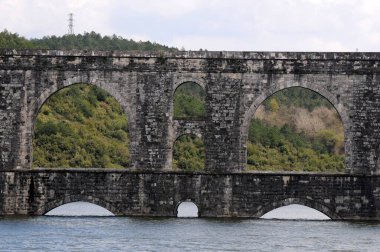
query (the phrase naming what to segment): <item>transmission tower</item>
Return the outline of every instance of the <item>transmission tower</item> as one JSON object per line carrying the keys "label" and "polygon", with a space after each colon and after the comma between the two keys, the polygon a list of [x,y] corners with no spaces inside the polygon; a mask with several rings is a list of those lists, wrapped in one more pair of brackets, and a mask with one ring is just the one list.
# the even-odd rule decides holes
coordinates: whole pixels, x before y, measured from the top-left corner
{"label": "transmission tower", "polygon": [[74,33],[74,28],[73,30],[74,26],[73,23],[74,19],[73,18],[73,13],[70,13],[69,16],[69,21],[68,19],[69,23],[69,27],[68,32],[69,35],[73,35]]}

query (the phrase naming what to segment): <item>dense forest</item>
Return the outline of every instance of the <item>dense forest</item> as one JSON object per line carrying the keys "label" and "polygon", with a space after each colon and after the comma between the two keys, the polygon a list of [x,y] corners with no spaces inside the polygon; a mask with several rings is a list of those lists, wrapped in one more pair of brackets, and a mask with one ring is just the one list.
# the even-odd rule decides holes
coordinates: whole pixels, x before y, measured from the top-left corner
{"label": "dense forest", "polygon": [[72,49],[91,50],[128,50],[151,51],[176,51],[176,48],[150,42],[134,41],[130,39],[126,39],[116,35],[108,36],[103,36],[100,34],[93,32],[73,35],[55,36],[48,36],[41,38],[27,39],[18,35],[17,33],[12,33],[6,30],[0,32],[0,48],[23,49],[51,49],[68,50]]}
{"label": "dense forest", "polygon": [[[344,171],[344,138],[342,124],[337,113],[330,103],[317,93],[300,87],[294,87],[278,92],[267,99],[257,110],[249,128],[249,140],[247,146],[247,170],[335,171]],[[128,125],[125,115],[116,100],[99,88],[81,84],[65,88],[50,98],[41,109],[36,121],[33,145],[34,167],[103,167],[116,168],[129,166]],[[137,42],[116,36],[102,36],[94,32],[77,35],[53,36],[40,39],[26,39],[14,33],[3,31],[0,35],[0,48],[88,49],[97,50],[177,50],[177,49],[149,42]],[[179,86],[175,92],[173,118],[179,120],[199,120],[205,117],[204,91],[199,85],[185,85]],[[173,147],[173,168],[190,171],[204,169],[205,150],[203,140],[193,135],[186,135],[178,138]]]}

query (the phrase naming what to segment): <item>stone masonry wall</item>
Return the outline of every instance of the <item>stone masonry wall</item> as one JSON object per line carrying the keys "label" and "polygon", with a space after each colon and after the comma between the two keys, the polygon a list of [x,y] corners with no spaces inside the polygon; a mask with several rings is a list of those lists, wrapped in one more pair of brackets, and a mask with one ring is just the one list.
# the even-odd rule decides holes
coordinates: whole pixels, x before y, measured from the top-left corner
{"label": "stone masonry wall", "polygon": [[333,219],[366,220],[380,220],[380,180],[378,176],[331,175],[311,174],[266,174],[238,173],[224,174],[157,172],[137,172],[94,170],[77,170],[34,170],[7,172],[0,172],[0,182],[3,192],[0,197],[0,215],[24,214],[35,215],[41,215],[63,204],[78,201],[83,201],[97,204],[109,210],[117,215],[138,216],[176,216],[177,205],[181,202],[190,200],[196,204],[201,217],[258,217],[275,208],[295,203],[305,205],[320,211]]}
{"label": "stone masonry wall", "polygon": [[[34,121],[40,107],[53,94],[60,89],[76,83],[86,83],[98,86],[107,91],[119,101],[129,119],[130,137],[131,168],[143,171],[156,171],[171,169],[172,147],[178,130],[172,116],[173,92],[184,81],[194,81],[206,89],[206,116],[201,128],[193,127],[196,134],[202,131],[206,149],[206,171],[225,173],[244,170],[246,159],[246,146],[249,124],[257,107],[268,97],[277,91],[287,87],[300,86],[316,91],[325,97],[335,106],[341,117],[345,132],[346,172],[356,174],[380,174],[379,146],[380,90],[379,76],[380,68],[380,53],[311,53],[241,52],[188,52],[166,53],[69,51],[22,51],[0,50],[0,170],[30,169],[32,161],[32,145]],[[192,124],[183,122],[183,126]]]}

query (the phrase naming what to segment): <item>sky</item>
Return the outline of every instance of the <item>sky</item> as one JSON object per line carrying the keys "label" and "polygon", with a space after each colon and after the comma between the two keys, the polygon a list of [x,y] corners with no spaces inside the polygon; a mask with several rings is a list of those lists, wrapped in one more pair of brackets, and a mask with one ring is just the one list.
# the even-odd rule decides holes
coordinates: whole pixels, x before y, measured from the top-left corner
{"label": "sky", "polygon": [[28,38],[40,38],[44,36],[63,35],[68,32],[68,13],[74,13],[74,32],[82,34],[86,32],[94,31],[103,35],[116,35],[140,41],[151,41],[188,50],[196,50],[200,49],[230,51],[380,51],[380,0],[0,0],[0,30],[6,29]]}

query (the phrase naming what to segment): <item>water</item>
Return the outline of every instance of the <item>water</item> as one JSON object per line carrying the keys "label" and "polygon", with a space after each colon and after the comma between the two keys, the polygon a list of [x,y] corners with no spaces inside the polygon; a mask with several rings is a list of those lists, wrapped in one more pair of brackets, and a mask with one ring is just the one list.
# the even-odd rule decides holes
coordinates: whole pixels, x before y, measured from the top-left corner
{"label": "water", "polygon": [[[142,218],[120,217],[70,217],[43,216],[39,217],[10,218],[6,217],[0,218],[0,251],[160,251],[300,251],[380,251],[380,223],[320,221],[249,219],[214,219],[192,218]],[[304,211],[298,206],[292,206],[289,211],[293,214]],[[74,203],[70,211],[79,206],[82,213],[85,209],[83,203]],[[281,217],[277,214],[273,217]]]}
{"label": "water", "polygon": [[253,220],[252,219],[238,220],[223,219],[141,218],[111,217],[45,217],[13,218],[0,218],[0,241],[1,251],[158,251],[261,251],[380,251],[380,224],[323,221]]}

